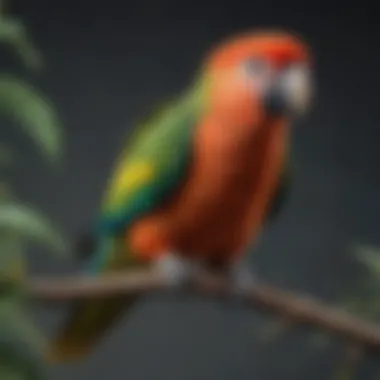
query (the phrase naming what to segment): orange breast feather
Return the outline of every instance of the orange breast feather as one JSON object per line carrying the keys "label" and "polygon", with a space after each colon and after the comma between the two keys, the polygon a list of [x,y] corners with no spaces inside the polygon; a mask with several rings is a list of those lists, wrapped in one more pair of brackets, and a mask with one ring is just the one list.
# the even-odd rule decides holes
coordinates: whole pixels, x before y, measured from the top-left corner
{"label": "orange breast feather", "polygon": [[269,121],[257,127],[254,136],[250,138],[249,130],[240,129],[241,139],[233,139],[229,135],[233,130],[229,128],[221,129],[221,125],[211,118],[206,118],[198,129],[194,144],[193,161],[186,181],[169,204],[137,222],[128,233],[128,241],[133,251],[142,258],[151,259],[172,249],[186,256],[197,256],[203,258],[230,258],[240,254],[245,247],[258,233],[270,200],[274,193],[283,163],[286,129],[283,122]]}

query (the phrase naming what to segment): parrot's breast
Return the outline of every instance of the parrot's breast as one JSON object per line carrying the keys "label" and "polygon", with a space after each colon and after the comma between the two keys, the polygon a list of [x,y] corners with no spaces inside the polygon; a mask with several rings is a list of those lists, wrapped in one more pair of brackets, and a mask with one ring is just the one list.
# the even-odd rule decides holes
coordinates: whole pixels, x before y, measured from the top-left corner
{"label": "parrot's breast", "polygon": [[208,259],[232,257],[241,253],[258,233],[270,202],[274,194],[284,162],[285,140],[286,126],[279,122],[268,122],[256,130],[254,137],[248,135],[240,140],[231,138],[226,131],[217,130],[218,126],[211,123],[199,128],[195,139],[192,165],[186,180],[170,203],[153,214],[139,221],[131,230],[134,249],[138,254],[153,257],[168,250],[174,250],[186,256],[197,256]]}

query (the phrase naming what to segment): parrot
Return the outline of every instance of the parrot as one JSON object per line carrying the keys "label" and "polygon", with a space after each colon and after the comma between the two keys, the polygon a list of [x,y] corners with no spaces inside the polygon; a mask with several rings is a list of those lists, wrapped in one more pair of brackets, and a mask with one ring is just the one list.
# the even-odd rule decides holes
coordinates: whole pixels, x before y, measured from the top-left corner
{"label": "parrot", "polygon": [[[293,123],[307,113],[312,102],[313,88],[313,69],[311,53],[308,44],[297,35],[284,30],[252,30],[229,37],[211,48],[205,56],[191,84],[174,98],[172,102],[161,108],[137,126],[118,156],[113,173],[108,182],[99,211],[90,229],[91,247],[85,273],[94,276],[140,267],[148,267],[163,276],[171,286],[180,288],[201,269],[213,270],[225,273],[234,292],[241,290],[255,282],[255,277],[243,262],[249,247],[256,242],[261,231],[282,209],[291,185],[292,169],[290,134]],[[90,353],[120,316],[130,310],[140,295],[97,297],[79,301],[51,341],[48,350],[49,358],[56,363],[79,360]]]}

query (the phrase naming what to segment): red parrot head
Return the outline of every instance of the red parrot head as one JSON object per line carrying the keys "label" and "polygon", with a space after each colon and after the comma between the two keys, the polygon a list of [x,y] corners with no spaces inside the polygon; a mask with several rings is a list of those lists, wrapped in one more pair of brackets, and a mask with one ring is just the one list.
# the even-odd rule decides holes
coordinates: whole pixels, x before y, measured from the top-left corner
{"label": "red parrot head", "polygon": [[312,90],[312,74],[309,49],[307,45],[294,35],[285,32],[267,31],[262,31],[245,34],[228,40],[216,48],[207,58],[205,62],[205,72],[211,83],[211,96],[214,105],[220,109],[229,109],[244,113],[249,116],[253,103],[263,116],[291,117],[301,115],[307,110],[311,100]]}

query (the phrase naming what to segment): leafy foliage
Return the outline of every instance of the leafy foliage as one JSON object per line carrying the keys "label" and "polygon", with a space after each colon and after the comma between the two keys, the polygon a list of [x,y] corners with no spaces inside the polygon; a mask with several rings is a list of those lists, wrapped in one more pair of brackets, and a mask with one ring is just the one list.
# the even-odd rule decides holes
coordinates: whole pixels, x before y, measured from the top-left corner
{"label": "leafy foliage", "polygon": [[[41,243],[58,252],[65,251],[64,242],[50,220],[37,210],[11,198],[4,179],[0,178],[0,187],[0,376],[1,380],[40,380],[45,378],[44,339],[23,308],[24,303],[23,282],[25,275],[24,247],[29,242]],[[37,147],[49,162],[57,163],[61,157],[62,130],[54,108],[39,91],[15,76],[2,73],[0,77],[0,113],[11,120],[32,138]],[[38,70],[42,68],[42,57],[30,39],[27,29],[21,21],[5,14],[2,6],[0,10],[0,43],[12,49],[29,69]],[[12,159],[12,152],[3,144],[0,148],[0,165]]]}
{"label": "leafy foliage", "polygon": [[43,357],[45,343],[42,336],[35,328],[34,324],[26,315],[20,304],[20,299],[16,300],[12,297],[4,297],[0,302],[0,369],[1,378],[8,379],[1,371],[1,369],[6,369],[7,376],[11,378],[38,380],[44,377],[45,371]]}
{"label": "leafy foliage", "polygon": [[0,75],[0,112],[5,115],[18,122],[23,129],[36,143],[49,160],[54,162],[61,157],[61,129],[54,109],[49,105],[47,100],[35,89],[30,85],[13,76],[7,75]]}
{"label": "leafy foliage", "polygon": [[[379,299],[380,285],[380,248],[366,245],[361,245],[354,247],[353,253],[357,263],[364,269],[364,275],[361,279],[359,288],[350,289],[349,293],[343,300],[336,302],[336,306],[352,314],[375,322],[380,321],[380,303]],[[343,342],[341,349],[340,358],[334,367],[331,380],[353,380],[358,378],[358,367],[363,354],[360,346],[351,345],[347,342]],[[263,345],[276,341],[283,336],[288,327],[286,321],[266,318],[260,325],[258,333],[258,337]],[[333,345],[334,339],[327,332],[313,331],[310,335],[309,345],[311,349],[326,349]]]}
{"label": "leafy foliage", "polygon": [[54,229],[50,221],[43,215],[30,207],[14,202],[6,202],[0,205],[0,231],[7,231],[8,234],[15,234],[19,237],[28,238],[38,242],[46,243],[51,248],[60,252],[64,251],[65,245],[60,235]]}
{"label": "leafy foliage", "polygon": [[30,39],[26,28],[20,20],[9,16],[5,16],[2,10],[0,21],[0,43],[6,45],[14,50],[21,59],[24,65],[28,67],[29,69],[38,70],[42,68],[42,56],[38,50]]}
{"label": "leafy foliage", "polygon": [[[364,266],[365,275],[361,282],[361,286],[354,293],[347,296],[340,304],[341,307],[351,313],[376,322],[380,320],[380,304],[379,300],[380,280],[380,249],[370,246],[360,245],[353,248],[353,253],[358,263]],[[333,378],[333,380],[352,380],[356,378],[357,366],[357,358],[352,357],[352,350],[343,350],[343,359],[336,368]]]}
{"label": "leafy foliage", "polygon": [[342,306],[348,310],[354,313],[375,321],[380,321],[380,303],[379,299],[380,283],[380,249],[369,246],[360,245],[354,248],[354,253],[357,260],[365,269],[365,278],[363,278],[361,286],[356,295],[347,297]]}

